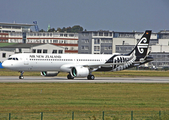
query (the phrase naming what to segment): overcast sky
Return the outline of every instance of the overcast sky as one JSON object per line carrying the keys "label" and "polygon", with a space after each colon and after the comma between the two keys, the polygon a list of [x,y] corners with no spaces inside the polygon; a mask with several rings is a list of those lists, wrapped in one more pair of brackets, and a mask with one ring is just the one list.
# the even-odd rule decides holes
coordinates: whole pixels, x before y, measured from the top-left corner
{"label": "overcast sky", "polygon": [[49,23],[52,29],[53,28],[57,29],[58,27],[62,28],[76,25],[80,25],[85,29],[89,31],[105,30],[116,31],[121,31],[125,32],[132,31],[136,31],[141,32],[147,29],[153,30],[153,32],[158,32],[161,30],[165,29],[169,30],[169,0],[2,0],[0,6],[0,22],[14,23],[14,21],[17,23],[26,23],[31,24],[35,21],[38,21],[38,25],[40,29],[48,30],[47,29]]}

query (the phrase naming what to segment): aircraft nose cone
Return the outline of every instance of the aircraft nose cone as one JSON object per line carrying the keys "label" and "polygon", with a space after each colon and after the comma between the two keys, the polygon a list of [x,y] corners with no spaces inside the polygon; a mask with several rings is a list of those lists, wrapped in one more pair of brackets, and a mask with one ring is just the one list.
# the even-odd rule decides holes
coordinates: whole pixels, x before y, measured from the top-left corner
{"label": "aircraft nose cone", "polygon": [[8,63],[4,61],[2,64],[3,69],[4,68],[8,68],[9,66],[9,64]]}

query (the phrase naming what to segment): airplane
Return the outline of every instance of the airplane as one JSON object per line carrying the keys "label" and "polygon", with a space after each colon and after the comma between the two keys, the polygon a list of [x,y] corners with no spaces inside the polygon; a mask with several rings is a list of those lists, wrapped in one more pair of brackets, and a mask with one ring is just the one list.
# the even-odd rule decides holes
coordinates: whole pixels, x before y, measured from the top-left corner
{"label": "airplane", "polygon": [[19,71],[20,73],[19,79],[24,79],[23,75],[24,71],[41,71],[41,75],[46,77],[57,76],[59,72],[65,72],[70,73],[67,75],[67,79],[73,79],[77,77],[87,77],[88,80],[95,80],[95,76],[91,74],[94,71],[118,71],[127,69],[133,67],[139,66],[148,62],[153,61],[153,59],[149,54],[150,52],[148,51],[151,33],[151,30],[146,30],[144,34],[143,34],[141,38],[130,53],[126,54],[122,54],[116,53],[109,55],[111,54],[47,54],[27,53],[23,53],[11,55],[8,59],[1,64],[4,68],[16,71]]}

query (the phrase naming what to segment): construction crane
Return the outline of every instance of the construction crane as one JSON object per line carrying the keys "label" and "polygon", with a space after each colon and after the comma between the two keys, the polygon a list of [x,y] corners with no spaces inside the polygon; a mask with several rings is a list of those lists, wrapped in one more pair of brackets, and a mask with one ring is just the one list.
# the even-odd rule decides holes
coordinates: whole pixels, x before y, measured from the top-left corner
{"label": "construction crane", "polygon": [[39,30],[37,23],[37,21],[33,21],[33,23],[35,26],[35,31],[38,32]]}

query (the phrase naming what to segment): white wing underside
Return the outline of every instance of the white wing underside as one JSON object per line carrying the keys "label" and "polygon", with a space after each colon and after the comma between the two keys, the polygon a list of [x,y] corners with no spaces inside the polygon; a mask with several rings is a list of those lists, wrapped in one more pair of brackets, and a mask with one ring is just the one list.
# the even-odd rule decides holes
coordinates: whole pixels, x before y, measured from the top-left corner
{"label": "white wing underside", "polygon": [[68,69],[79,66],[84,67],[86,67],[90,69],[95,69],[103,67],[112,67],[112,65],[124,65],[125,63],[126,62],[122,63],[110,63],[100,64],[90,65],[86,65],[80,64],[82,65],[78,64],[80,65],[70,64],[64,65],[61,67],[65,67],[63,68]]}
{"label": "white wing underside", "polygon": [[124,65],[126,63],[104,63],[106,64],[102,64],[92,65],[81,65],[84,67],[94,68],[105,67],[111,67],[113,65]]}

